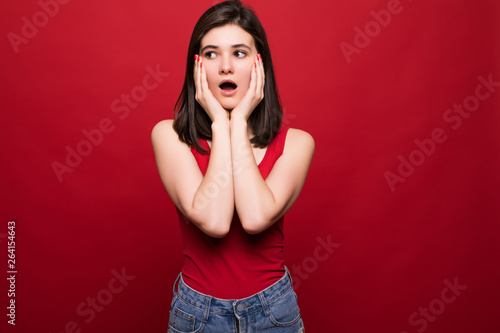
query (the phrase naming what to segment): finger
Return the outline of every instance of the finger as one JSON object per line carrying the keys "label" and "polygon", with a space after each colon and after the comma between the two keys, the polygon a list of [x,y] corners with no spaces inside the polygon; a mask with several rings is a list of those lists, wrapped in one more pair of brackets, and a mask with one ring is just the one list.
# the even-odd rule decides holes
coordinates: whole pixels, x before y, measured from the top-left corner
{"label": "finger", "polygon": [[196,92],[198,92],[198,70],[197,66],[198,62],[196,54],[194,56],[194,63],[193,73],[194,83],[194,87],[196,88]]}
{"label": "finger", "polygon": [[250,84],[249,88],[250,92],[254,95],[256,90],[257,72],[256,68],[257,64],[257,60],[255,59],[253,64],[252,65],[251,76],[250,80]]}
{"label": "finger", "polygon": [[265,74],[264,63],[261,55],[260,58],[260,67],[262,75],[262,80],[264,86],[265,80]]}
{"label": "finger", "polygon": [[262,74],[262,62],[260,58],[260,56],[259,54],[257,58],[256,75],[256,87],[255,94],[258,100],[259,99],[260,101],[262,94],[263,85]]}
{"label": "finger", "polygon": [[265,73],[263,60],[261,55],[259,53],[259,66],[257,66],[261,73],[261,76],[264,81],[265,78]]}
{"label": "finger", "polygon": [[261,93],[260,97],[261,101],[264,97],[265,78],[265,71],[264,64],[261,54],[260,56],[260,62],[261,80],[261,84],[262,84],[260,92]]}
{"label": "finger", "polygon": [[201,86],[200,75],[199,56],[198,56],[195,62],[195,79],[196,93],[199,100],[202,96],[202,91]]}
{"label": "finger", "polygon": [[202,61],[200,61],[200,71],[202,90],[205,92],[209,90],[208,82],[206,73],[206,69],[203,65]]}

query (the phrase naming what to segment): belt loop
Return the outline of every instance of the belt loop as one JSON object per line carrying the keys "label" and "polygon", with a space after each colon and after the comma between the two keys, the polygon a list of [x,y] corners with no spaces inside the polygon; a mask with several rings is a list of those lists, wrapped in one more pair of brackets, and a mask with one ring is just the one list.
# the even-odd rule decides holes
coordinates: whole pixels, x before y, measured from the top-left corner
{"label": "belt loop", "polygon": [[270,313],[267,302],[263,293],[261,292],[260,292],[257,294],[261,303],[263,311],[266,317],[270,315]]}
{"label": "belt loop", "polygon": [[288,268],[285,265],[286,272],[285,276],[286,274],[287,278],[289,283],[291,284],[293,290],[293,282],[292,277],[290,273]]}
{"label": "belt loop", "polygon": [[175,296],[176,292],[175,287],[178,281],[182,274],[182,273],[183,272],[179,273],[174,283],[173,288],[173,293]]}
{"label": "belt loop", "polygon": [[208,296],[206,296],[205,299],[205,304],[203,313],[202,318],[202,322],[205,323],[208,321],[210,311],[210,306],[212,297]]}

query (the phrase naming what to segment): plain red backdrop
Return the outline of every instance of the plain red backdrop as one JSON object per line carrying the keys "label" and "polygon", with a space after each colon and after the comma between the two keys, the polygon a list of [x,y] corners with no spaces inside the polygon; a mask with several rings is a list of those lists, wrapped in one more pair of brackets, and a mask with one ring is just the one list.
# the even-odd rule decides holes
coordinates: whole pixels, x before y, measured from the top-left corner
{"label": "plain red backdrop", "polygon": [[[267,31],[287,125],[307,131],[316,139],[316,152],[301,196],[287,215],[285,225],[286,264],[292,271],[307,332],[394,332],[499,332],[499,298],[500,146],[499,2],[406,0],[326,1],[254,1],[249,1]],[[173,283],[182,265],[182,248],[175,208],[159,180],[150,140],[150,130],[160,120],[170,118],[183,82],[189,38],[197,19],[214,1],[16,1],[1,1],[2,120],[0,127],[2,145],[0,242],[3,276],[7,275],[7,221],[16,221],[16,327],[7,324],[8,283],[0,283],[1,332],[166,332]],[[87,156],[66,159],[72,148]],[[53,166],[65,167],[58,177]],[[132,94],[128,105],[121,99]],[[493,81],[487,86],[478,77]],[[329,253],[321,244],[330,242]],[[149,72],[159,71],[155,79]]]}

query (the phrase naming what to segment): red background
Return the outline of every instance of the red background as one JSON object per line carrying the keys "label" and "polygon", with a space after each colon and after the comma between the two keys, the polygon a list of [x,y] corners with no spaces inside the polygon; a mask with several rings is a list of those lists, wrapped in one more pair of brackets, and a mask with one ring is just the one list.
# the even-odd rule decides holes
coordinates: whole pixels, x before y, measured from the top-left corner
{"label": "red background", "polygon": [[[499,332],[499,212],[500,87],[478,88],[484,98],[460,125],[442,118],[455,103],[473,102],[479,75],[499,83],[499,2],[404,0],[393,8],[394,1],[249,1],[268,33],[287,126],[308,130],[316,140],[316,152],[302,194],[285,219],[286,264],[292,271],[307,332]],[[181,89],[190,34],[198,18],[214,1],[72,1],[60,5],[57,13],[44,22],[39,1],[1,1],[2,120],[0,127],[2,145],[0,242],[3,277],[7,270],[7,221],[16,220],[16,327],[7,326],[7,282],[1,283],[1,331],[38,332],[166,332],[172,285],[182,265],[181,241],[175,209],[158,176],[150,140],[150,129],[161,119],[172,118],[174,103]],[[74,149],[86,139],[82,131],[95,129],[107,117],[113,130],[104,134],[100,143],[59,181],[51,163],[66,163],[67,146]],[[149,65],[169,75],[128,113],[113,111],[111,104],[123,94],[139,93]],[[384,175],[387,171],[397,174],[400,158],[420,163],[391,189]],[[31,23],[35,19],[41,27],[15,49],[7,34],[22,35],[24,16]],[[414,141],[428,139],[435,128],[441,128],[446,140],[423,155]],[[98,296],[107,303],[93,318],[77,313],[78,305]],[[388,6],[396,13],[378,26],[371,11],[387,10]],[[134,277],[123,289],[113,278],[112,269]],[[338,244],[332,253],[318,252],[319,239]],[[466,287],[458,296],[447,289],[444,279]],[[357,40],[359,49],[346,58],[341,49],[342,42],[355,46]],[[428,320],[417,312],[431,305]],[[356,27],[372,36],[358,37]]]}

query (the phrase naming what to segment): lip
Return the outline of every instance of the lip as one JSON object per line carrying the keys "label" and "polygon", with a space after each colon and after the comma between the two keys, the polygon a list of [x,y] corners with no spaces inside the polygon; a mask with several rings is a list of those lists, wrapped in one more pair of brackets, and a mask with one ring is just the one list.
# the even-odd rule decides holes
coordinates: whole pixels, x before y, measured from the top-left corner
{"label": "lip", "polygon": [[238,88],[235,82],[229,79],[223,79],[219,84],[219,86],[226,82],[229,82],[235,85],[236,87],[235,89],[231,90],[224,90],[220,88],[221,93],[225,96],[231,96],[235,94]]}
{"label": "lip", "polygon": [[237,90],[237,88],[236,88],[232,90],[226,90],[220,89],[221,93],[226,96],[231,96],[235,94]]}
{"label": "lip", "polygon": [[224,83],[228,82],[234,84],[236,86],[238,85],[233,81],[229,79],[225,79],[223,80],[219,83],[219,86],[223,84]]}

